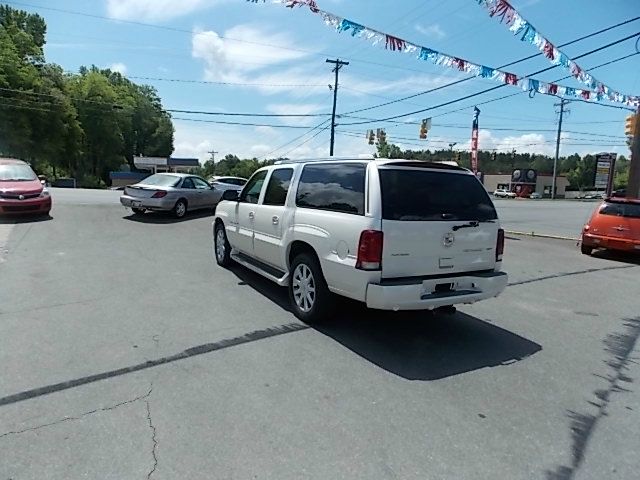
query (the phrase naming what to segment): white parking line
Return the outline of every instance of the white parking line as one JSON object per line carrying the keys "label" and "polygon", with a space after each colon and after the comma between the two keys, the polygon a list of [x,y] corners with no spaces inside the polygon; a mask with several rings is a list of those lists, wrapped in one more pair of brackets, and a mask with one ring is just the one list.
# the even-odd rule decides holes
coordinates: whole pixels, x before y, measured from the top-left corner
{"label": "white parking line", "polygon": [[14,225],[12,224],[0,224],[0,263],[4,261],[4,257],[6,256],[7,250],[6,246],[7,244],[9,235]]}

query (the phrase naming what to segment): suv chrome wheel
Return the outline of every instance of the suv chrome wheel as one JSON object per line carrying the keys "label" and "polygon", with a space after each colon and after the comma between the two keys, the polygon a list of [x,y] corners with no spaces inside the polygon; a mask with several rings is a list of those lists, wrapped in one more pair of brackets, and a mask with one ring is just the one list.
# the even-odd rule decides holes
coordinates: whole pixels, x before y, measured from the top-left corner
{"label": "suv chrome wheel", "polygon": [[307,265],[303,264],[299,264],[294,271],[292,282],[293,296],[297,306],[302,312],[307,313],[312,310],[316,299],[316,285],[313,273]]}
{"label": "suv chrome wheel", "polygon": [[225,246],[226,240],[224,231],[222,228],[218,228],[216,234],[215,249],[218,262],[223,262],[225,257],[226,251],[226,244]]}

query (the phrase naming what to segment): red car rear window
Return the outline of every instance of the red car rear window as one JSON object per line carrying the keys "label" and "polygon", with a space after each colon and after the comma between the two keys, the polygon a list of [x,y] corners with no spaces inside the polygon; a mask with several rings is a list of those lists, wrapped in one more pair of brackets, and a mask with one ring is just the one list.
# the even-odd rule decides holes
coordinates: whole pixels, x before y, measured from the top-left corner
{"label": "red car rear window", "polygon": [[600,208],[599,213],[603,215],[607,215],[631,218],[640,218],[640,204],[633,203],[613,202],[605,202],[603,206]]}

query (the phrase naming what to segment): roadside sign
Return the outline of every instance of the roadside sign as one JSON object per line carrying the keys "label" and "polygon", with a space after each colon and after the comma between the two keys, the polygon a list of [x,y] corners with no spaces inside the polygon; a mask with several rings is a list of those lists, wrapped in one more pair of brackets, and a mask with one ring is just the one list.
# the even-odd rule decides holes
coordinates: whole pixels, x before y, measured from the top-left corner
{"label": "roadside sign", "polygon": [[612,185],[615,162],[617,157],[617,153],[600,153],[596,155],[596,168],[594,186],[597,189],[605,189],[609,195]]}

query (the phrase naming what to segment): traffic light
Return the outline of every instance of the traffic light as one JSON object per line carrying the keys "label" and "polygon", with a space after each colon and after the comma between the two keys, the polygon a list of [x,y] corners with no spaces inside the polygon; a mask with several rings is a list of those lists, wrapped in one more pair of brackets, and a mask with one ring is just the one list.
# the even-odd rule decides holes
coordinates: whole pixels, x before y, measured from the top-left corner
{"label": "traffic light", "polygon": [[377,129],[376,135],[378,140],[378,143],[381,144],[386,144],[386,133],[384,129]]}
{"label": "traffic light", "polygon": [[626,118],[625,125],[625,135],[628,137],[633,137],[635,133],[636,125],[637,120],[638,122],[638,115],[636,114],[631,114]]}
{"label": "traffic light", "polygon": [[374,145],[375,141],[375,135],[373,130],[368,130],[367,132],[368,144],[370,145]]}
{"label": "traffic light", "polygon": [[460,151],[457,151],[455,155],[455,161],[459,163],[461,159],[461,155]]}
{"label": "traffic light", "polygon": [[422,139],[426,139],[427,137],[428,131],[431,127],[431,118],[427,118],[422,120],[420,129],[419,138]]}
{"label": "traffic light", "polygon": [[494,151],[492,154],[492,161],[494,161],[495,162],[497,158],[497,152]]}

